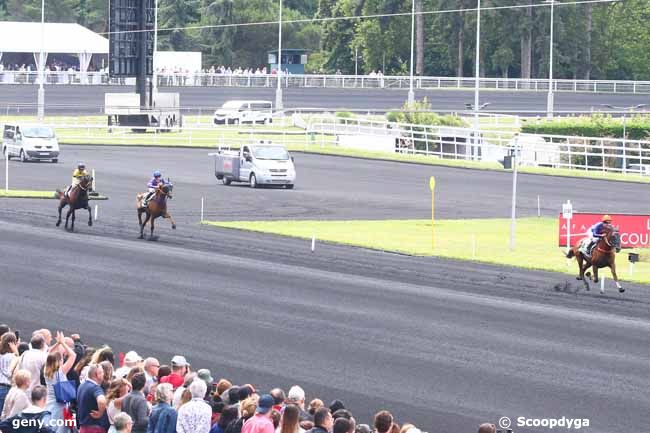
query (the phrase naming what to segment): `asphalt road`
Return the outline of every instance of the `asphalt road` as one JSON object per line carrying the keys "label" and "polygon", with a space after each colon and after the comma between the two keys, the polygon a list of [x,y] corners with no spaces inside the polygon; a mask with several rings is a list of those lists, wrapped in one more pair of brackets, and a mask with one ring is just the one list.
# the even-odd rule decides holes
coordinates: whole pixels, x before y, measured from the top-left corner
{"label": "asphalt road", "polygon": [[[10,164],[13,187],[51,189],[67,181],[74,161],[81,159],[97,170],[98,188],[112,198],[100,204],[100,220],[91,228],[78,222],[76,235],[54,227],[56,202],[48,200],[0,200],[0,299],[2,321],[13,323],[26,332],[44,325],[82,333],[87,340],[166,359],[177,353],[185,354],[196,368],[210,367],[215,377],[228,377],[237,383],[251,382],[263,389],[300,383],[309,397],[340,398],[365,422],[380,408],[391,408],[399,422],[412,421],[431,433],[473,431],[480,422],[505,416],[589,418],[589,432],[643,432],[650,409],[649,289],[629,284],[623,297],[610,289],[606,296],[570,290],[576,287],[565,275],[376,252],[362,249],[320,244],[312,255],[308,242],[197,226],[200,196],[208,198],[208,218],[426,218],[429,212],[426,179],[434,173],[440,186],[438,208],[440,217],[504,216],[508,214],[509,174],[297,154],[299,180],[294,191],[217,186],[206,151],[190,150],[63,147],[64,164]],[[597,200],[614,203],[617,211],[644,211],[646,185],[521,175],[522,214],[532,213],[537,193],[551,197],[542,212],[553,216],[567,197],[580,209]],[[177,184],[170,210],[178,221],[178,231],[159,223],[159,242],[138,241],[133,199],[153,167],[159,167]],[[555,289],[555,285],[573,284],[569,291]],[[514,428],[518,432],[549,430]]]}
{"label": "asphalt road", "polygon": [[[358,110],[386,111],[402,107],[407,97],[407,89],[358,89],[287,88],[283,90],[285,108],[322,108],[332,110],[353,109]],[[52,86],[45,87],[46,114],[99,114],[103,113],[104,93],[133,92],[134,88],[121,86]],[[180,87],[176,88],[166,88],[161,91],[180,92],[180,105],[194,113],[200,109],[204,112],[214,110],[230,99],[252,99],[275,100],[275,88]],[[650,95],[616,94],[563,93],[555,93],[555,109],[560,113],[576,113],[603,109],[602,104],[611,104],[617,106],[630,106],[640,104],[650,104]],[[482,91],[480,103],[491,102],[485,111],[533,115],[546,113],[546,92],[537,92]],[[38,89],[34,86],[14,85],[1,85],[0,90],[0,112],[4,114],[11,113],[35,114]],[[470,90],[417,90],[416,99],[427,97],[434,110],[449,111],[464,111],[466,103],[474,103],[474,93]]]}

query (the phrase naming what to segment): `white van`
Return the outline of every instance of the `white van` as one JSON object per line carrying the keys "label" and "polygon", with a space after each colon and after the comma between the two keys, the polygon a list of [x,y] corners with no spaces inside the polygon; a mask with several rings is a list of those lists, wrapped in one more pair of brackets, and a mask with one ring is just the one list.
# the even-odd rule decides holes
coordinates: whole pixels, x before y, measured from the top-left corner
{"label": "white van", "polygon": [[2,150],[9,158],[14,157],[18,157],[23,162],[34,160],[49,160],[54,163],[58,162],[59,152],[60,154],[59,145],[53,129],[47,126],[23,124],[5,124],[3,134]]}
{"label": "white van", "polygon": [[223,104],[223,106],[215,111],[213,120],[214,124],[231,124],[254,123],[259,123],[268,124],[272,122],[272,103],[269,101],[254,101],[232,100]]}

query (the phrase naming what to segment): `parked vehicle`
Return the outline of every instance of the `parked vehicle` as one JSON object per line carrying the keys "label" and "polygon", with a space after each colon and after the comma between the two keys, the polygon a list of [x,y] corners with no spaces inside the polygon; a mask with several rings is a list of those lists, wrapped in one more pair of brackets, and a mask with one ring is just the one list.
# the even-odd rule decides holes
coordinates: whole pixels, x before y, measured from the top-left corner
{"label": "parked vehicle", "polygon": [[258,123],[267,124],[272,123],[272,103],[269,101],[254,101],[232,100],[223,104],[223,106],[215,111],[213,120],[214,124],[231,124]]}
{"label": "parked vehicle", "polygon": [[2,148],[3,154],[9,158],[14,157],[18,157],[23,162],[34,160],[48,160],[54,163],[58,162],[59,155],[60,151],[58,141],[52,128],[43,125],[17,124],[13,123],[4,125]]}
{"label": "parked vehicle", "polygon": [[279,185],[291,190],[294,186],[296,174],[293,158],[289,154],[284,146],[267,143],[245,144],[238,150],[220,150],[219,152],[210,154],[215,157],[215,176],[225,185],[229,185],[233,182],[248,182],[252,188],[264,185]]}
{"label": "parked vehicle", "polygon": [[172,128],[178,127],[182,127],[182,116],[180,112],[180,93],[161,93],[156,94],[152,107],[146,109],[140,108],[140,95],[136,93],[106,93],[104,106],[109,128],[112,126],[123,126],[132,127],[133,132],[145,132],[147,128],[159,128],[158,132],[171,131]]}

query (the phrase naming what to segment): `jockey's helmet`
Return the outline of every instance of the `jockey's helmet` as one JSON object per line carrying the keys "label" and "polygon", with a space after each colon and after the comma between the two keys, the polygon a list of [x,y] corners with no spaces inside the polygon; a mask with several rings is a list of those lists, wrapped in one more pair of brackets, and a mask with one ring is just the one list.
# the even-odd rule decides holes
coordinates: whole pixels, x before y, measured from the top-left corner
{"label": "jockey's helmet", "polygon": [[80,170],[84,170],[85,168],[85,164],[83,162],[79,162],[77,166],[78,169]]}
{"label": "jockey's helmet", "polygon": [[611,216],[607,215],[604,215],[601,220],[602,222],[611,223],[612,221],[612,220]]}
{"label": "jockey's helmet", "polygon": [[158,170],[157,170],[153,172],[153,177],[161,177],[162,175],[160,171]]}

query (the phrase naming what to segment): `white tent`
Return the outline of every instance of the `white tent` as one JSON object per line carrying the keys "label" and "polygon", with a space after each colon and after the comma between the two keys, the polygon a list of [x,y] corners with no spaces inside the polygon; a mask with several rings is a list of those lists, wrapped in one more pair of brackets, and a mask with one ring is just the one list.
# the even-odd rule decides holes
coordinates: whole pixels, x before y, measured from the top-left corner
{"label": "white tent", "polygon": [[[0,22],[0,61],[3,53],[33,53],[36,65],[40,73],[46,62],[48,53],[55,53],[76,54],[79,59],[81,73],[86,73],[93,54],[109,54],[109,40],[78,24],[70,23],[46,23],[42,26],[40,22]],[[45,57],[39,59],[42,48]]]}

